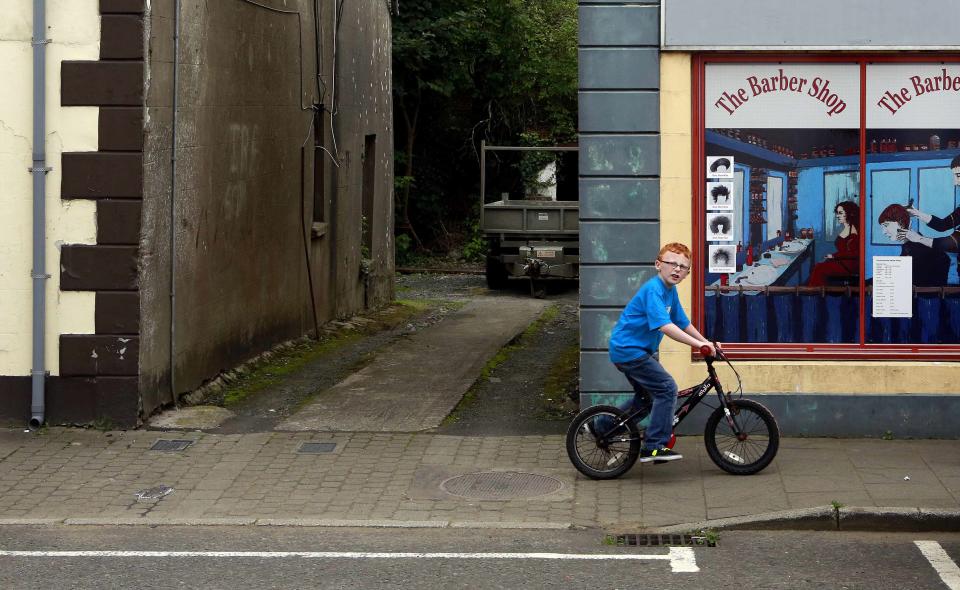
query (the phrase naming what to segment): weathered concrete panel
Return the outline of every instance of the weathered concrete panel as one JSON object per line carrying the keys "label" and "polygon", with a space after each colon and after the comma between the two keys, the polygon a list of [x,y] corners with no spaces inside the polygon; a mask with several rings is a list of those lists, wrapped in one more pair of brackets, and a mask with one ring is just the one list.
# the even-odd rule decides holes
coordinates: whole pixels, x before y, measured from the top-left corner
{"label": "weathered concrete panel", "polygon": [[659,135],[580,135],[580,156],[579,160],[580,172],[582,176],[642,175],[651,176],[659,174],[660,166],[660,154]]}
{"label": "weathered concrete panel", "polygon": [[580,314],[580,345],[582,349],[607,349],[609,341],[610,333],[618,320],[621,312],[619,309],[613,310],[583,309]]}
{"label": "weathered concrete panel", "polygon": [[659,132],[659,97],[657,92],[642,91],[636,92],[597,92],[589,91],[579,93],[579,128],[581,132],[589,133],[596,132]]}
{"label": "weathered concrete panel", "polygon": [[619,48],[584,48],[579,50],[579,85],[581,89],[652,89],[659,88],[659,54],[658,49],[617,47]]}
{"label": "weathered concrete panel", "polygon": [[640,262],[652,264],[659,250],[659,224],[654,222],[595,222],[591,221],[580,224],[580,260],[582,264],[597,263],[605,264],[612,263],[635,263]]}
{"label": "weathered concrete panel", "polygon": [[581,46],[659,46],[659,8],[655,6],[580,6],[579,11],[579,42]]}
{"label": "weathered concrete panel", "polygon": [[655,220],[659,215],[659,179],[585,178],[580,180],[579,216],[583,220],[601,219],[640,220]]}
{"label": "weathered concrete panel", "polygon": [[582,266],[580,272],[580,298],[581,306],[601,306],[622,307],[626,305],[643,283],[655,274],[655,270],[652,266]]}
{"label": "weathered concrete panel", "polygon": [[581,353],[580,364],[581,368],[580,390],[594,392],[631,392],[632,388],[626,378],[616,368],[610,360],[607,351],[586,351]]}

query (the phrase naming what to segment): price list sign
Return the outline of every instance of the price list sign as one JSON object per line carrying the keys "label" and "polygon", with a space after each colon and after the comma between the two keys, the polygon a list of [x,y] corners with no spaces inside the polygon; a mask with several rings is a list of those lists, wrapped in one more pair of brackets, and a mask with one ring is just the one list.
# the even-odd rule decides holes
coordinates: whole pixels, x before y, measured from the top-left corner
{"label": "price list sign", "polygon": [[912,270],[912,257],[906,256],[873,256],[873,300],[872,313],[873,317],[912,318],[912,305],[913,301],[912,292],[913,275]]}

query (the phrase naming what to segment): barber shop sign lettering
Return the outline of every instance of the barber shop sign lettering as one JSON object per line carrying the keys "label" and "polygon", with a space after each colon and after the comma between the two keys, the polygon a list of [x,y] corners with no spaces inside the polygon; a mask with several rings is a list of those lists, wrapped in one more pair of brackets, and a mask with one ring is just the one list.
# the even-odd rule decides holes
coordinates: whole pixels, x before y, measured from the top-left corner
{"label": "barber shop sign lettering", "polygon": [[708,63],[705,68],[704,103],[706,128],[821,128],[825,129],[858,128],[860,123],[860,69],[858,64],[816,63],[786,64],[761,63],[749,64],[727,63]]}
{"label": "barber shop sign lettering", "polygon": [[845,111],[849,102],[831,87],[831,81],[828,77],[816,76],[809,79],[805,77],[785,74],[784,69],[780,67],[775,75],[767,76],[747,75],[742,86],[735,89],[725,90],[712,102],[715,108],[732,115],[748,101],[765,97],[774,97],[788,93],[802,94],[820,103],[826,116],[831,117]]}
{"label": "barber shop sign lettering", "polygon": [[915,98],[928,94],[947,92],[960,93],[960,75],[951,75],[946,68],[941,68],[938,74],[930,76],[914,75],[908,76],[908,83],[898,89],[890,88],[882,91],[879,96],[876,105],[885,109],[892,115],[896,115],[899,111]]}

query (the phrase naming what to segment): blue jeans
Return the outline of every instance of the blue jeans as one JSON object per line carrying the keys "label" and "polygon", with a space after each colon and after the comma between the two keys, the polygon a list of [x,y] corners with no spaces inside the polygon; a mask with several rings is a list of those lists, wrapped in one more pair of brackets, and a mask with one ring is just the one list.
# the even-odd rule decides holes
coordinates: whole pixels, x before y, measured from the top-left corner
{"label": "blue jeans", "polygon": [[616,368],[624,374],[634,389],[635,397],[622,409],[650,407],[652,397],[652,410],[650,414],[650,422],[644,438],[643,449],[657,449],[665,447],[669,441],[673,430],[673,422],[678,390],[676,383],[670,374],[664,369],[655,356],[645,355],[637,359],[623,363],[615,363]]}

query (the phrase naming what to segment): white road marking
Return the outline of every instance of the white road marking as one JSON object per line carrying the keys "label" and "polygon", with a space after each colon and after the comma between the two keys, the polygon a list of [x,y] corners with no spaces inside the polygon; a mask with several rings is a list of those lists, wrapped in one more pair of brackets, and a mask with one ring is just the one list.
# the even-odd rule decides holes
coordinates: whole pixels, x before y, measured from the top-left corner
{"label": "white road marking", "polygon": [[917,540],[915,543],[921,552],[937,572],[944,583],[950,590],[960,590],[960,567],[955,563],[951,559],[941,546],[936,541],[922,540]]}
{"label": "white road marking", "polygon": [[673,572],[699,572],[692,547],[671,547],[668,554],[573,554],[551,553],[458,553],[380,552],[304,552],[298,551],[276,552],[216,551],[18,551],[0,550],[0,557],[71,557],[92,558],[127,557],[160,558],[195,557],[210,558],[296,558],[319,559],[529,559],[552,560],[662,560],[669,561]]}

